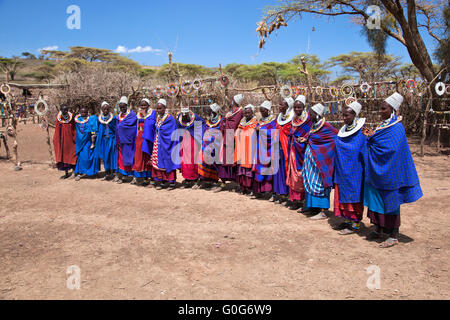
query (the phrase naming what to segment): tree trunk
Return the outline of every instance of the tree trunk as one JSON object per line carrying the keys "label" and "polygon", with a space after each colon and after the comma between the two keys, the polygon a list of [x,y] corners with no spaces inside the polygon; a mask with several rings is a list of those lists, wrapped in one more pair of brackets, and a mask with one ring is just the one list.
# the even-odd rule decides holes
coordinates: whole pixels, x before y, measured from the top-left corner
{"label": "tree trunk", "polygon": [[1,136],[1,137],[3,141],[4,147],[5,145],[6,156],[9,161],[10,157],[9,146],[8,147],[6,135],[7,134]]}
{"label": "tree trunk", "polygon": [[382,0],[385,7],[396,19],[400,26],[407,50],[413,63],[417,68],[421,74],[428,82],[432,82],[435,76],[435,73],[432,62],[427,49],[419,32],[417,25],[416,8],[414,0],[407,0],[407,9],[408,21],[403,13],[403,9],[400,3],[397,3],[397,7],[392,1]]}

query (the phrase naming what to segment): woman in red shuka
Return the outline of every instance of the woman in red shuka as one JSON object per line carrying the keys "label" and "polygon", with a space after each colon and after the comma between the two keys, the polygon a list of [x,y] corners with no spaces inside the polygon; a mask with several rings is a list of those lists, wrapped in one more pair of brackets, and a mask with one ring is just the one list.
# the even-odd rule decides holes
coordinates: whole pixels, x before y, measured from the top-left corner
{"label": "woman in red shuka", "polygon": [[56,162],[58,170],[65,171],[65,175],[60,178],[62,179],[66,179],[70,177],[73,172],[69,175],[69,170],[75,168],[77,158],[76,155],[76,129],[73,114],[69,112],[69,109],[67,105],[61,105],[60,111],[57,116],[53,141]]}

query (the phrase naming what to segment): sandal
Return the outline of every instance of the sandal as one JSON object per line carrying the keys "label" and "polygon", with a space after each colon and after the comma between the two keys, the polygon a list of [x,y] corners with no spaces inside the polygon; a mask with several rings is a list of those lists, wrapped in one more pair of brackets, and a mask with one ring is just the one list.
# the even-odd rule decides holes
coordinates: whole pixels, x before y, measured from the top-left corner
{"label": "sandal", "polygon": [[324,212],[320,212],[316,214],[309,218],[310,220],[314,220],[316,221],[328,219],[328,217]]}
{"label": "sandal", "polygon": [[398,239],[390,238],[389,237],[386,241],[380,244],[380,248],[388,248],[393,247],[399,244],[399,243]]}
{"label": "sandal", "polygon": [[343,229],[338,232],[339,235],[348,235],[355,234],[358,230],[352,228],[346,227],[348,228]]}
{"label": "sandal", "polygon": [[174,184],[170,184],[168,188],[166,189],[169,191],[175,190],[176,189],[176,185]]}

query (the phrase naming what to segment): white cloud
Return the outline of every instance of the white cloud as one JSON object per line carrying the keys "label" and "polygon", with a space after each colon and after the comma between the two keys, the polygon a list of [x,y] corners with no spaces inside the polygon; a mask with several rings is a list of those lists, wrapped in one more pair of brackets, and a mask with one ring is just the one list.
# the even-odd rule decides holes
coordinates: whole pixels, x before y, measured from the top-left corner
{"label": "white cloud", "polygon": [[38,49],[38,52],[42,52],[44,50],[57,50],[59,47],[56,45],[52,46],[48,46],[43,48]]}
{"label": "white cloud", "polygon": [[150,52],[155,54],[159,54],[163,52],[161,49],[155,49],[150,46],[144,46],[146,47],[138,46],[133,49],[129,49],[124,46],[120,45],[116,48],[115,52],[120,53],[141,53]]}
{"label": "white cloud", "polygon": [[125,53],[127,52],[127,48],[123,46],[119,45],[116,49],[115,51],[118,53]]}

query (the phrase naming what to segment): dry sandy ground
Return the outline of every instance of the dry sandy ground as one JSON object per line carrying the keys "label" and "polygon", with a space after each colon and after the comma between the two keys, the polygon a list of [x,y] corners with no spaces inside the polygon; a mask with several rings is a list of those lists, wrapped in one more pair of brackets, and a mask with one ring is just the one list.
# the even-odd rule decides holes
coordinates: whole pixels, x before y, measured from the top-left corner
{"label": "dry sandy ground", "polygon": [[[379,249],[377,243],[365,241],[370,225],[366,218],[361,235],[340,236],[330,228],[337,220],[314,222],[279,205],[255,200],[229,192],[216,194],[203,190],[177,190],[170,192],[94,180],[59,181],[60,173],[43,163],[48,159],[44,133],[39,127],[28,124],[19,131],[23,171],[13,172],[12,164],[2,160],[0,166],[0,299],[7,299],[442,299],[450,299],[449,217],[447,213],[450,203],[449,156],[428,156],[415,159],[425,196],[420,201],[402,207],[401,245],[388,249]],[[66,285],[68,266],[77,265],[81,270],[81,290],[69,290]],[[380,266],[381,289],[369,290],[366,285],[369,275],[365,269],[372,265]]]}

